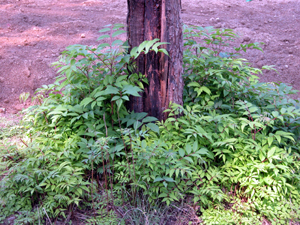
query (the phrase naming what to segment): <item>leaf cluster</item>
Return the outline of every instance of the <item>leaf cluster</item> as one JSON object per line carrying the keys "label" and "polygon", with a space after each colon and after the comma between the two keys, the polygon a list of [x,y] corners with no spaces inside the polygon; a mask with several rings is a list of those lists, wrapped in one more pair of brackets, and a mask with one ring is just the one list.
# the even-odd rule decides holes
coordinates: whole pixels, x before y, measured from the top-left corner
{"label": "leaf cluster", "polygon": [[[27,131],[21,155],[15,147],[9,152],[1,151],[6,167],[2,172],[0,197],[2,208],[0,212],[6,217],[18,211],[25,211],[18,220],[31,219],[29,223],[37,223],[39,219],[55,221],[61,219],[69,221],[75,210],[90,209],[91,213],[86,219],[86,223],[114,223],[120,221],[118,217],[139,221],[145,218],[158,221],[153,208],[159,200],[166,208],[183,202],[197,209],[200,217],[207,224],[259,224],[264,218],[277,225],[299,220],[299,165],[299,144],[300,111],[298,101],[287,97],[296,92],[289,86],[282,83],[260,83],[257,75],[272,67],[265,66],[262,70],[253,67],[241,57],[240,52],[255,49],[261,50],[258,43],[244,44],[232,47],[232,43],[239,37],[230,30],[184,26],[184,44],[183,77],[184,81],[183,106],[170,103],[167,120],[161,121],[144,113],[131,112],[126,109],[126,104],[132,96],[139,97],[148,81],[144,75],[139,73],[135,61],[141,55],[153,51],[159,54],[168,54],[159,46],[167,44],[156,39],[144,42],[139,46],[129,49],[127,43],[115,38],[123,32],[121,24],[106,26],[101,32],[100,41],[109,38],[108,42],[96,46],[70,45],[54,65],[60,74],[54,83],[40,88],[35,99],[36,105],[27,109],[24,120]],[[140,200],[142,195],[148,197],[147,204]]]}

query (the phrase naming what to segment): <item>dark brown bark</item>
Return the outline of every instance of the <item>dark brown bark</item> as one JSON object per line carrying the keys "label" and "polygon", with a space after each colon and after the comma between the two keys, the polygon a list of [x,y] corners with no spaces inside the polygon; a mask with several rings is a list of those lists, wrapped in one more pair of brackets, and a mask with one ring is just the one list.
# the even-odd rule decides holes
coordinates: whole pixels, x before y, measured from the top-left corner
{"label": "dark brown bark", "polygon": [[167,116],[162,112],[168,108],[170,101],[182,105],[183,80],[182,79],[182,63],[183,47],[182,28],[180,12],[181,4],[181,0],[128,0],[128,14],[127,18],[128,32],[128,38],[129,44],[132,48],[139,45],[144,41],[159,38],[161,42],[169,42],[170,44],[163,46],[168,51],[170,58],[162,53],[157,53],[151,52],[146,55],[140,56],[137,60],[137,66],[138,72],[145,74],[148,79],[149,83],[144,92],[141,98],[133,97],[129,104],[129,109],[138,112],[148,112],[148,115],[156,117],[160,120],[164,120]]}

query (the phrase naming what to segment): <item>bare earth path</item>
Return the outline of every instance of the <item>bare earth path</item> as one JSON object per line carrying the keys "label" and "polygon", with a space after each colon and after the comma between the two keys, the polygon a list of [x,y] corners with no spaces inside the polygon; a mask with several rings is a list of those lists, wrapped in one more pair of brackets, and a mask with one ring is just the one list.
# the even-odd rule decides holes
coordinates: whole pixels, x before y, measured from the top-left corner
{"label": "bare earth path", "polygon": [[[32,93],[41,85],[50,83],[56,75],[55,70],[49,66],[67,46],[73,44],[95,44],[99,35],[98,31],[105,25],[111,23],[126,23],[127,0],[90,0],[86,1],[80,0],[0,0],[0,108],[5,108],[7,113],[16,113],[24,107],[19,102],[19,96],[23,91]],[[251,51],[247,56],[252,64],[257,67],[267,64],[276,65],[279,75],[274,72],[268,72],[262,76],[262,81],[287,82],[300,91],[300,0],[254,0],[248,4],[245,0],[182,0],[182,17],[184,23],[205,26],[214,26],[218,28],[232,28],[242,36],[240,42],[265,42],[263,54],[258,51]]]}

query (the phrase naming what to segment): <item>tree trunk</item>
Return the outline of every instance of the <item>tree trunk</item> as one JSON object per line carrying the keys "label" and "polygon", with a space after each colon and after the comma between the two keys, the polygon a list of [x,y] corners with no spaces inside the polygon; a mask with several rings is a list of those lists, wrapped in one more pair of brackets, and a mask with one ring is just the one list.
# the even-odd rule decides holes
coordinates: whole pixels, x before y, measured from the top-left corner
{"label": "tree trunk", "polygon": [[128,14],[127,18],[128,32],[128,39],[130,47],[137,46],[146,40],[152,40],[158,37],[161,42],[169,42],[170,44],[162,46],[168,51],[170,57],[162,53],[149,52],[147,55],[140,56],[137,60],[137,70],[148,77],[149,85],[145,86],[145,90],[141,98],[133,97],[129,104],[129,110],[137,112],[146,112],[150,115],[162,120],[166,119],[167,115],[162,112],[168,108],[170,101],[182,105],[182,96],[183,88],[182,69],[183,43],[181,17],[181,0],[128,0]]}

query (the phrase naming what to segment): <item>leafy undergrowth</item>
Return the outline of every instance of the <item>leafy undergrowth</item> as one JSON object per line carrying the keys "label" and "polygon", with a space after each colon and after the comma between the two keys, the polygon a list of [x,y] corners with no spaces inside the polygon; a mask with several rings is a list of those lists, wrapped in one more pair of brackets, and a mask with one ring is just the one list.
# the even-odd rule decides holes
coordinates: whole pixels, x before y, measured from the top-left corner
{"label": "leafy undergrowth", "polygon": [[24,132],[22,125],[20,123],[21,117],[20,115],[8,114],[1,114],[0,121],[0,139],[2,140],[6,140],[10,138],[16,137],[16,138],[23,134]]}
{"label": "leafy undergrowth", "polygon": [[23,142],[22,137],[24,136],[25,130],[22,124],[21,122],[20,124],[21,117],[20,115],[6,114],[2,114],[0,118],[0,151],[1,156],[0,167],[1,175],[2,175],[0,179],[4,176],[3,173],[4,172],[9,168],[11,164],[14,164],[18,161],[16,157],[18,157],[19,153],[17,153],[18,149],[20,150],[25,146]]}
{"label": "leafy undergrowth", "polygon": [[[245,59],[239,58],[239,52],[251,48],[260,49],[257,43],[231,47],[237,37],[232,31],[198,27],[184,27],[184,89],[184,106],[170,103],[167,120],[163,122],[144,113],[128,112],[125,106],[132,96],[138,96],[148,82],[144,75],[137,73],[134,61],[140,54],[167,54],[158,39],[146,41],[128,53],[126,43],[114,38],[124,32],[120,24],[105,27],[101,32],[107,32],[100,39],[109,38],[110,42],[94,46],[74,45],[67,48],[58,62],[54,63],[60,73],[55,83],[39,89],[35,99],[36,105],[28,108],[22,123],[26,130],[26,136],[21,138],[24,147],[1,146],[1,198],[0,221],[15,214],[15,224],[80,224],[261,224],[266,221],[273,224],[286,224],[299,221],[300,210],[299,181],[299,139],[300,113],[298,101],[286,97],[296,92],[289,86],[281,83],[259,83],[257,75],[263,70],[251,67]],[[267,66],[262,69],[273,69]]]}

